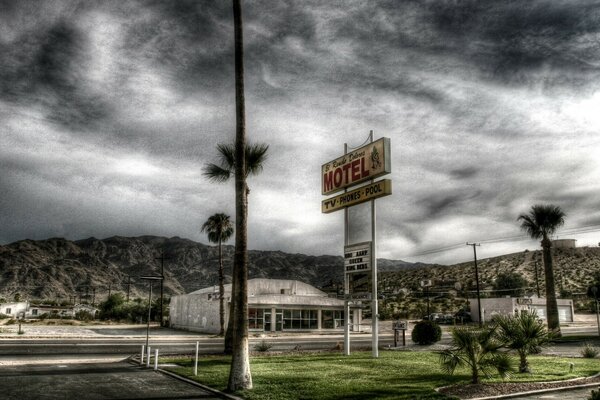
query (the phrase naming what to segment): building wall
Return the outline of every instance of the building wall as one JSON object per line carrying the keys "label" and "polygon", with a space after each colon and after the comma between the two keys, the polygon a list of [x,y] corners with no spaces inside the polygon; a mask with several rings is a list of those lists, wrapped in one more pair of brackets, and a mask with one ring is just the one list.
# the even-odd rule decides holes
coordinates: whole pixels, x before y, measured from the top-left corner
{"label": "building wall", "polygon": [[[172,296],[169,308],[170,316],[170,326],[174,328],[207,333],[219,333],[220,329],[219,312],[219,303],[218,296],[213,296],[209,299],[209,293],[195,294]],[[226,298],[225,305],[225,325],[227,323],[229,312],[229,298]]]}
{"label": "building wall", "polygon": [[15,319],[21,313],[25,314],[29,307],[29,302],[13,302],[11,303],[6,303],[0,304],[0,313],[2,314],[9,315]]}
{"label": "building wall", "polygon": [[552,244],[554,248],[576,248],[576,239],[558,239],[552,241]]}
{"label": "building wall", "polygon": [[[484,322],[490,321],[495,314],[507,315],[512,314],[516,311],[526,309],[532,309],[536,310],[539,317],[544,320],[547,318],[546,311],[546,298],[525,298],[526,302],[530,302],[530,304],[521,303],[519,298],[506,298],[481,298],[481,304],[482,316]],[[559,311],[559,316],[560,322],[573,322],[574,318],[574,312],[573,301],[569,299],[557,299]],[[469,299],[470,305],[470,310],[473,321],[479,322],[477,299]]]}

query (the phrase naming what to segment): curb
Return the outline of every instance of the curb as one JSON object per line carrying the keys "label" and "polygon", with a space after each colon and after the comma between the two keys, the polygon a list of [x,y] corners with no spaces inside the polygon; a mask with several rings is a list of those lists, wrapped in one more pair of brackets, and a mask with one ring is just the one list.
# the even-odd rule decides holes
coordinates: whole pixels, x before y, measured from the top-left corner
{"label": "curb", "polygon": [[[205,391],[213,394],[219,397],[230,400],[245,400],[241,398],[230,394],[222,392],[218,390],[202,384],[191,379],[184,377],[173,372],[158,368],[157,371],[163,374],[173,378],[197,387]],[[140,366],[139,359],[136,362],[136,356],[132,355],[125,360],[136,366]]]}

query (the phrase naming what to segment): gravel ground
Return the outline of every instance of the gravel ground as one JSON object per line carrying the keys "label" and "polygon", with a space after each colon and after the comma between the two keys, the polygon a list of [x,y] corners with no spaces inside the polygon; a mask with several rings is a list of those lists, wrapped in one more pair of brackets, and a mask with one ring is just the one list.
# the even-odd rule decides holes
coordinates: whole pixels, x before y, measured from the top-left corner
{"label": "gravel ground", "polygon": [[587,384],[593,384],[598,383],[600,386],[600,375],[588,378],[557,382],[523,383],[509,383],[487,384],[475,384],[451,386],[438,390],[442,394],[455,396],[464,399],[470,399],[488,397],[492,397],[525,392],[539,390],[560,388],[567,387],[575,387]]}

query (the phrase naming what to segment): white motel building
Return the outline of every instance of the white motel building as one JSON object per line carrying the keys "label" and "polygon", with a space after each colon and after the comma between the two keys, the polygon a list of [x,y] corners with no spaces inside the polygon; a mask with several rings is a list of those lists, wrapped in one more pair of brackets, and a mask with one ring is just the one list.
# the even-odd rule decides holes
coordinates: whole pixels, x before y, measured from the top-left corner
{"label": "white motel building", "polygon": [[[344,300],[329,297],[326,293],[308,284],[294,280],[266,279],[249,279],[248,284],[248,308],[249,330],[256,332],[315,331],[337,330],[343,331],[344,323]],[[218,286],[211,286],[188,294],[171,297],[170,310],[170,326],[174,328],[207,333],[218,333],[220,328],[219,323],[219,297]],[[231,284],[226,284],[224,288],[225,302],[225,323],[227,324],[229,313],[229,304],[231,297]]]}

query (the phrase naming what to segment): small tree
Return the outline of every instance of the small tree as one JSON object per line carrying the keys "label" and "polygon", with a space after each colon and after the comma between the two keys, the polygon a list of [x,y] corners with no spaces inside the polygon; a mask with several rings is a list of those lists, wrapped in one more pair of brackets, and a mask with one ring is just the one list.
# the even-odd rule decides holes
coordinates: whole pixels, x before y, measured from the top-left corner
{"label": "small tree", "polygon": [[121,317],[122,312],[121,314],[120,310],[125,302],[124,296],[120,293],[115,293],[108,297],[108,299],[99,305],[101,319],[117,319]]}
{"label": "small tree", "polygon": [[510,357],[505,353],[499,352],[502,346],[501,342],[497,340],[494,327],[473,328],[469,327],[456,328],[451,331],[452,339],[451,348],[438,352],[441,366],[444,371],[452,375],[457,367],[465,366],[471,369],[472,383],[476,384],[480,382],[480,374],[490,378],[492,370],[496,370],[503,378],[509,375],[513,369]]}
{"label": "small tree", "polygon": [[496,315],[492,321],[497,327],[497,331],[498,339],[508,348],[516,351],[519,355],[520,360],[519,369],[519,373],[529,373],[531,372],[527,356],[530,354],[535,354],[539,353],[542,347],[547,345],[549,341],[549,335],[544,323],[538,317],[535,311],[523,310],[516,315]]}
{"label": "small tree", "polygon": [[497,275],[494,281],[493,287],[497,295],[502,296],[508,295],[514,297],[524,296],[525,288],[529,287],[529,282],[519,274],[515,272],[502,272]]}

